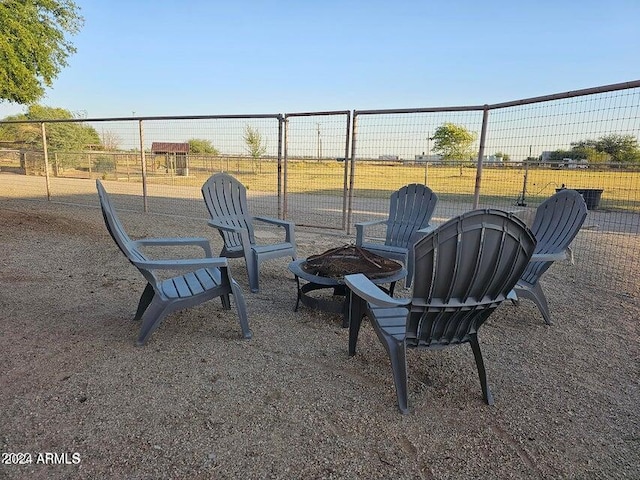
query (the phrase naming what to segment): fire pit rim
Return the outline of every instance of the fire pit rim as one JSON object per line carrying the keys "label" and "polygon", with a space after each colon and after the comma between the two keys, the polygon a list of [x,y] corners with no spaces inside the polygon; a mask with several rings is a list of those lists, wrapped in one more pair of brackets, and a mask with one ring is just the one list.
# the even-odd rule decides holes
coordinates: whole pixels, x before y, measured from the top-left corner
{"label": "fire pit rim", "polygon": [[[403,270],[402,264],[394,260],[383,257],[359,246],[353,245],[343,245],[309,257],[300,263],[299,268],[308,275],[340,281],[347,275],[355,273],[361,273],[371,279],[386,278],[396,275]],[[357,264],[347,259],[361,259]],[[368,265],[365,269],[362,264]]]}

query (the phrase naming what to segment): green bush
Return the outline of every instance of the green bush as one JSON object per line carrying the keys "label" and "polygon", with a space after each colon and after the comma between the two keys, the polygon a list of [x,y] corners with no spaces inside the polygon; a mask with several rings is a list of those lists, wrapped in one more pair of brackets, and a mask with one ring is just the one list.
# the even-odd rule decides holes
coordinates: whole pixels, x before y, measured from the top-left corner
{"label": "green bush", "polygon": [[95,161],[94,167],[96,172],[106,173],[110,173],[115,171],[115,162],[113,157],[107,156],[98,156]]}

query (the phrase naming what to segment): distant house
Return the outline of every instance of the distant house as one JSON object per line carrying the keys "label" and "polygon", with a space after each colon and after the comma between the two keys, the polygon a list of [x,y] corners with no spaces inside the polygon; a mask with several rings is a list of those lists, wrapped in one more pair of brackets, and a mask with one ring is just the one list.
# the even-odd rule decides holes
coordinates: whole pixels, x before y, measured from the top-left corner
{"label": "distant house", "polygon": [[152,145],[151,150],[153,154],[165,154],[169,153],[174,154],[183,154],[185,155],[189,153],[189,143],[187,142],[182,143],[162,142],[153,142]]}
{"label": "distant house", "polygon": [[560,162],[559,167],[562,167],[572,169],[588,169],[588,161],[589,160],[585,159],[563,158],[561,164]]}
{"label": "distant house", "polygon": [[167,173],[174,173],[180,175],[188,176],[189,172],[189,164],[188,160],[189,148],[189,143],[153,142],[151,148],[152,155],[157,156],[164,156]]}

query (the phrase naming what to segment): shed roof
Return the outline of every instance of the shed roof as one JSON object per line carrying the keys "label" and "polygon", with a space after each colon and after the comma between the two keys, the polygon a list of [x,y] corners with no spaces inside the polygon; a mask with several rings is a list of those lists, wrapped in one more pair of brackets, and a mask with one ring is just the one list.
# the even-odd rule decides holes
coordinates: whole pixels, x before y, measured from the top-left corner
{"label": "shed roof", "polygon": [[152,153],[189,153],[189,142],[182,143],[162,142],[152,142],[151,149]]}

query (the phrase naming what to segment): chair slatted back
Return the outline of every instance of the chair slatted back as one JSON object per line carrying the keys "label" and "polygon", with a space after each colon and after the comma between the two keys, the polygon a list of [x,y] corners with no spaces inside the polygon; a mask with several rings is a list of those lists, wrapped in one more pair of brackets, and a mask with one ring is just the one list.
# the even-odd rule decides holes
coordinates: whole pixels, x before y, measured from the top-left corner
{"label": "chair slatted back", "polygon": [[[254,231],[248,207],[246,195],[246,189],[243,184],[231,175],[224,173],[219,173],[211,176],[203,185],[201,189],[208,211],[212,218],[223,219],[231,226],[243,228],[248,231],[249,239],[252,244],[255,243]],[[228,232],[220,232],[227,248],[238,248],[242,246],[239,234]]]}
{"label": "chair slatted back", "polygon": [[109,195],[104,188],[100,180],[96,180],[96,184],[102,212],[106,227],[114,241],[122,252],[127,258],[141,273],[150,284],[157,285],[158,279],[155,272],[135,265],[134,261],[144,261],[148,259],[136,246],[126,232],[113,206]]}
{"label": "chair slatted back", "polygon": [[420,184],[409,184],[396,191],[391,197],[385,244],[387,245],[408,248],[413,235],[418,230],[427,226],[433,214],[438,198],[436,194],[427,186]]}
{"label": "chair slatted back", "polygon": [[126,232],[112,204],[110,197],[104,188],[100,180],[96,180],[96,184],[102,212],[106,227],[114,241],[122,252],[130,261],[137,260],[146,260],[146,257],[136,248],[131,239]]}
{"label": "chair slatted back", "polygon": [[[560,253],[566,250],[574,239],[585,221],[587,214],[587,206],[582,196],[575,190],[565,189],[558,192],[542,203],[538,208],[531,228],[537,240],[536,254],[553,254]],[[553,261],[531,262],[523,274],[522,279],[529,283],[534,284],[543,273],[552,265]]]}
{"label": "chair slatted back", "polygon": [[537,244],[534,235],[521,220],[511,214],[498,210],[487,209],[471,211],[449,221],[417,242],[415,246],[415,269],[413,297],[407,327],[407,341],[410,346],[435,348],[468,341],[470,335],[474,334],[491,313],[506,299],[527,266]]}

